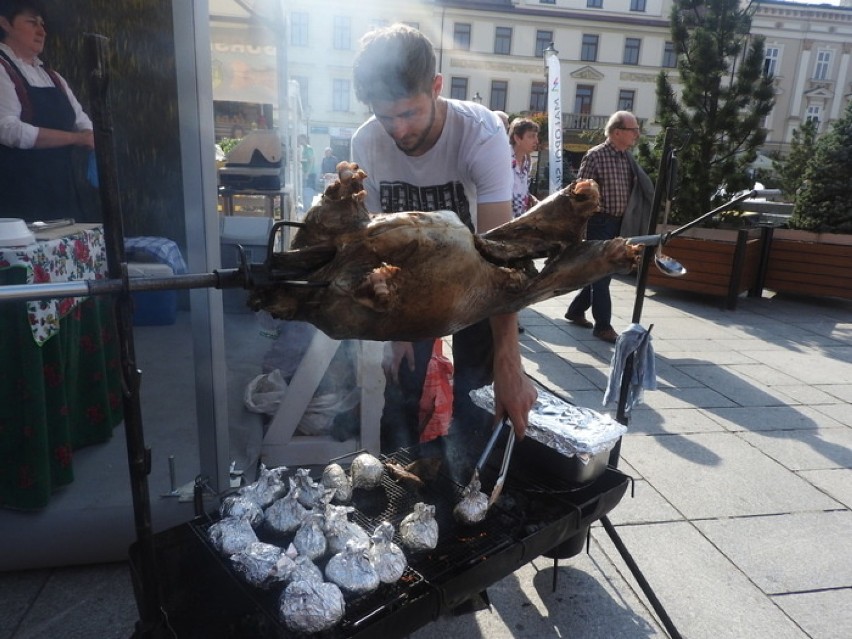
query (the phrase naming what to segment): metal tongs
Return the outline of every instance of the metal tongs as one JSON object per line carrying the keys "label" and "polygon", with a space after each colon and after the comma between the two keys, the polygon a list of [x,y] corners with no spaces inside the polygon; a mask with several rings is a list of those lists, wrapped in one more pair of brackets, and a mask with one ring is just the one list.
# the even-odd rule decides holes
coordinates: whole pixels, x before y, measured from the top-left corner
{"label": "metal tongs", "polygon": [[509,426],[509,433],[505,448],[502,462],[498,476],[488,501],[488,507],[492,506],[500,496],[505,480],[509,464],[515,441],[515,433],[514,429],[507,419],[509,418],[505,418],[494,427],[493,432],[482,453],[475,467],[471,482],[478,480],[482,469],[486,463],[498,439],[503,426]]}

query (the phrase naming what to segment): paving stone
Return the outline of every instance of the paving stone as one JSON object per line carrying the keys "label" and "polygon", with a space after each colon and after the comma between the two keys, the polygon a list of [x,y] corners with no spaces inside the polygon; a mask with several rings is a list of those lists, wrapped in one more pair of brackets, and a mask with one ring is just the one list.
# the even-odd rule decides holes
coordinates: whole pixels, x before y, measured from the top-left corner
{"label": "paving stone", "polygon": [[676,433],[680,434],[700,432],[718,432],[726,430],[718,422],[710,418],[703,410],[692,408],[683,408],[667,409],[658,411],[639,405],[632,410],[629,426],[629,432],[652,435],[671,434]]}
{"label": "paving stone", "polygon": [[[803,383],[817,385],[829,385],[836,382],[846,382],[852,378],[852,364],[813,353],[801,353],[778,350],[762,353],[759,360],[769,366],[785,371],[791,376]],[[748,353],[753,357],[757,357],[754,351]]]}
{"label": "paving stone", "polygon": [[709,408],[732,407],[737,406],[734,402],[712,389],[701,386],[694,388],[659,388],[655,391],[645,391],[645,403],[650,408],[658,410],[680,408]]}
{"label": "paving stone", "polygon": [[828,495],[842,503],[848,508],[852,509],[852,468],[846,468],[804,471],[800,472],[799,476],[805,479],[822,490]]}
{"label": "paving stone", "polygon": [[773,601],[804,629],[812,639],[843,639],[852,637],[852,587],[842,589],[774,596]]}
{"label": "paving stone", "polygon": [[767,406],[765,407],[715,408],[706,410],[707,415],[726,429],[733,432],[748,431],[817,429],[821,427],[831,428],[841,426],[820,411],[807,406]]}
{"label": "paving stone", "polygon": [[818,405],[814,407],[818,412],[831,418],[838,423],[848,427],[852,427],[852,410],[848,404],[832,404],[828,405]]}
{"label": "paving stone", "polygon": [[852,400],[839,399],[836,395],[832,394],[830,386],[824,387],[825,391],[819,387],[809,386],[805,386],[798,382],[792,385],[776,385],[772,389],[780,395],[790,398],[789,405],[800,404],[811,405],[847,403]]}
{"label": "paving stone", "polygon": [[744,517],[721,520],[697,521],[694,525],[723,553],[766,593],[770,595],[819,589],[847,587],[852,583],[852,561],[837,561],[841,557],[852,558],[852,513],[847,511],[805,512],[765,517]]}
{"label": "paving stone", "polygon": [[[616,531],[682,636],[691,639],[742,639],[747,638],[808,639],[806,635],[753,584],[747,577],[688,522],[619,526]],[[593,531],[593,538],[610,560],[629,574],[626,565],[605,531],[598,528]],[[627,579],[635,590],[639,588],[631,576]]]}
{"label": "paving stone", "polygon": [[[647,482],[640,479],[635,481],[634,495],[632,498],[630,488],[615,508],[608,515],[611,521],[616,525],[625,524],[652,523],[670,521],[680,521],[685,518],[651,486]],[[626,468],[621,469],[628,474]]]}
{"label": "paving stone", "polygon": [[817,386],[816,388],[826,393],[835,397],[844,402],[852,403],[852,384],[829,384]]}
{"label": "paving stone", "polygon": [[756,433],[752,432],[740,433],[740,437],[789,469],[794,471],[837,468],[841,467],[852,468],[852,429],[843,427],[800,430],[779,430]]}
{"label": "paving stone", "polygon": [[689,519],[784,513],[837,508],[841,505],[734,435],[719,433],[701,433],[682,436],[636,437],[623,444],[621,453],[669,502]]}

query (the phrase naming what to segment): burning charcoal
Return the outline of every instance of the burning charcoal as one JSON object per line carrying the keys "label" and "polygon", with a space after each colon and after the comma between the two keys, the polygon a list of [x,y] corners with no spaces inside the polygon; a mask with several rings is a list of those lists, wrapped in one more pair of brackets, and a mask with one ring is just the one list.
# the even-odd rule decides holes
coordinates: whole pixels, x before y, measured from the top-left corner
{"label": "burning charcoal", "polygon": [[414,511],[405,517],[400,524],[400,537],[403,545],[413,550],[426,550],[435,548],[438,540],[438,525],[435,519],[435,506],[420,502],[414,504]]}
{"label": "burning charcoal", "polygon": [[207,533],[211,542],[218,552],[226,556],[230,556],[241,551],[251,543],[258,540],[253,528],[247,520],[239,517],[227,517],[211,525]]}
{"label": "burning charcoal", "polygon": [[326,490],[323,485],[313,480],[308,469],[301,468],[296,470],[295,479],[295,483],[299,490],[298,500],[305,507],[311,509],[323,506],[323,499]]}
{"label": "burning charcoal", "polygon": [[295,632],[316,633],[330,628],[337,624],[343,617],[345,609],[344,597],[336,584],[322,582],[318,583],[309,581],[295,581],[285,589],[279,601],[279,615],[289,629]]}
{"label": "burning charcoal", "polygon": [[327,542],[323,530],[323,524],[324,516],[318,513],[312,513],[302,525],[298,529],[293,540],[293,544],[301,556],[305,555],[314,561],[325,554],[327,550]]}
{"label": "burning charcoal", "polygon": [[247,520],[253,528],[257,528],[263,521],[264,517],[261,507],[255,502],[244,496],[238,495],[232,495],[225,498],[220,506],[219,513],[222,518],[231,517],[239,517]]}
{"label": "burning charcoal", "polygon": [[454,518],[460,523],[466,525],[473,525],[482,522],[486,517],[489,507],[489,499],[487,495],[480,490],[481,484],[476,473],[474,477],[471,481],[464,489],[462,498],[453,511]]}
{"label": "burning charcoal", "polygon": [[282,534],[296,530],[305,520],[309,512],[298,500],[299,488],[295,486],[294,480],[290,477],[290,490],[287,495],[273,503],[265,512],[265,527],[275,533]]}
{"label": "burning charcoal", "polygon": [[335,554],[343,551],[349,541],[355,541],[366,547],[369,543],[369,538],[362,528],[348,519],[348,514],[354,511],[353,507],[337,506],[329,504],[326,508],[325,525],[325,532],[328,545],[328,552]]}
{"label": "burning charcoal", "polygon": [[382,522],[376,528],[371,537],[371,544],[368,550],[368,556],[382,583],[394,583],[401,578],[407,565],[407,560],[401,548],[392,541],[394,532],[393,525],[388,522]]}
{"label": "burning charcoal", "polygon": [[354,541],[349,541],[343,551],[332,556],[326,567],[325,573],[328,580],[336,584],[344,591],[353,595],[361,595],[371,592],[377,588],[381,582],[377,573],[368,556],[367,547]]}
{"label": "burning charcoal", "polygon": [[333,490],[332,500],[338,503],[348,503],[352,497],[352,483],[342,467],[338,464],[334,463],[325,467],[322,477],[322,483],[325,488]]}
{"label": "burning charcoal", "polygon": [[263,465],[261,465],[258,479],[254,482],[239,489],[237,493],[257,503],[262,508],[268,508],[275,500],[284,496],[287,491],[287,485],[285,482],[285,473],[288,469],[283,466],[272,469],[268,469]]}
{"label": "burning charcoal", "polygon": [[[246,582],[255,587],[267,589],[276,583],[283,581],[289,571],[286,564],[279,563],[283,555],[282,548],[259,541],[250,543],[241,551],[232,555],[230,559],[234,569]],[[287,558],[292,567],[292,560]]]}
{"label": "burning charcoal", "polygon": [[374,489],[380,486],[383,473],[383,465],[376,457],[368,453],[362,453],[353,460],[350,470],[352,479],[352,484],[354,488]]}

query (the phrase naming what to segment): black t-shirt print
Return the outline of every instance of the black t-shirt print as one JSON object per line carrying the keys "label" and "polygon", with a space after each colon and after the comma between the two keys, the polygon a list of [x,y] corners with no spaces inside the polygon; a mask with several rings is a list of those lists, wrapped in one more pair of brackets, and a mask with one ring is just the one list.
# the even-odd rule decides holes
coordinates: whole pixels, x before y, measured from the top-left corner
{"label": "black t-shirt print", "polygon": [[439,185],[419,187],[403,182],[380,181],[379,186],[380,205],[383,213],[390,213],[412,211],[419,211],[428,212],[442,210],[449,210],[455,212],[463,223],[473,232],[473,227],[470,208],[470,203],[465,193],[463,184],[459,182],[449,182]]}

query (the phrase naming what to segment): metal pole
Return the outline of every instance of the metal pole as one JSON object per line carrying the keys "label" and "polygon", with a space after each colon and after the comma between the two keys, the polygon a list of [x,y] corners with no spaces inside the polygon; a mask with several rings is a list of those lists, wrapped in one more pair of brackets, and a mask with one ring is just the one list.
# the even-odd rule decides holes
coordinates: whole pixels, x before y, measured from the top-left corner
{"label": "metal pole", "polygon": [[[121,359],[123,388],[122,401],[136,534],[140,553],[140,595],[137,600],[140,618],[137,624],[137,636],[156,637],[163,621],[151,520],[150,498],[147,479],[150,469],[150,450],[145,446],[139,397],[140,373],[136,366],[133,337],[131,299],[127,289],[116,296],[114,308]],[[108,270],[111,279],[127,282],[127,266],[124,253],[124,237],[117,176],[113,152],[112,118],[107,95],[109,77],[107,51],[108,38],[95,34],[86,34],[85,47],[91,99],[97,162],[99,173],[99,188],[103,214]]]}

